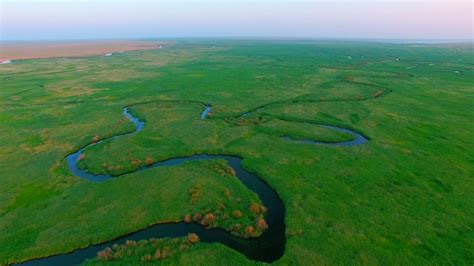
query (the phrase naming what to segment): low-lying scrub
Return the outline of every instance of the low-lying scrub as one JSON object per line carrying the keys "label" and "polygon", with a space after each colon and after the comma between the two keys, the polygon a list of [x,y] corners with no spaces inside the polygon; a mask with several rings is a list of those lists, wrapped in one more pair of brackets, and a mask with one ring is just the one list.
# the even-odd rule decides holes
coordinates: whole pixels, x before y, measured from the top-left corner
{"label": "low-lying scrub", "polygon": [[[196,212],[194,215],[186,214],[183,219],[185,223],[195,222],[207,228],[211,228],[219,226],[222,227],[234,235],[245,238],[256,237],[268,229],[268,225],[265,219],[265,215],[267,211],[266,207],[256,202],[254,202],[250,205],[248,213],[244,213],[239,210],[234,210],[229,213],[224,207],[219,207],[215,212],[210,211],[203,215],[201,212]],[[223,206],[223,203],[219,203]]]}
{"label": "low-lying scrub", "polygon": [[235,210],[232,212],[232,216],[237,219],[241,218],[242,216],[242,212],[239,210]]}
{"label": "low-lying scrub", "polygon": [[221,176],[235,176],[235,170],[231,167],[224,161],[218,160],[219,161],[212,162],[209,166],[209,168],[216,172]]}
{"label": "low-lying scrub", "polygon": [[103,250],[98,252],[95,258],[87,261],[86,264],[89,265],[99,264],[103,262],[113,261],[124,265],[144,263],[156,262],[168,259],[179,255],[196,244],[199,243],[200,239],[198,235],[190,232],[186,237],[176,238],[169,238],[142,240],[137,242],[133,240],[128,240],[123,244],[115,244],[111,247],[107,247]]}
{"label": "low-lying scrub", "polygon": [[217,218],[214,214],[210,213],[207,213],[201,221],[200,220],[201,225],[208,227],[211,227],[216,224],[215,223],[217,219]]}
{"label": "low-lying scrub", "polygon": [[154,162],[153,158],[149,157],[148,156],[145,160],[145,164],[148,165],[150,165],[154,163]]}
{"label": "low-lying scrub", "polygon": [[192,204],[196,204],[199,199],[200,199],[202,192],[202,186],[198,185],[196,185],[192,187],[188,190],[189,200],[189,202]]}

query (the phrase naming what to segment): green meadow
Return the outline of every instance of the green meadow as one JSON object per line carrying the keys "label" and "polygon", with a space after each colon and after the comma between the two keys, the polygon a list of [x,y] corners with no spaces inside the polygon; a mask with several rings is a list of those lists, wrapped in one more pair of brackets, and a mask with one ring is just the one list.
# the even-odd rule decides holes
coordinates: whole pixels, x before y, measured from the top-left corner
{"label": "green meadow", "polygon": [[[158,223],[181,221],[198,213],[216,215],[212,225],[246,237],[243,227],[255,225],[256,215],[251,207],[262,202],[235,177],[224,161],[212,160],[133,172],[142,166],[167,159],[196,154],[228,154],[242,157],[244,167],[264,179],[278,194],[285,205],[286,243],[284,256],[273,264],[324,265],[380,264],[411,265],[441,264],[470,265],[474,262],[474,56],[472,44],[430,45],[302,41],[182,40],[165,45],[162,49],[92,57],[21,60],[0,66],[0,264],[9,264],[67,252],[120,237]],[[233,265],[259,264],[221,244],[191,243],[185,238],[146,241],[119,248],[120,257],[110,260],[100,257],[84,262],[89,265],[120,263],[128,265],[143,263]],[[147,123],[139,133],[105,141],[86,150],[78,166],[93,173],[119,176],[100,183],[90,182],[70,174],[65,157],[91,142],[134,131],[134,125],[123,117],[122,109],[128,106],[135,116]],[[349,147],[303,144],[281,138],[307,139],[330,143],[351,140],[351,135],[320,126],[332,125],[353,130],[367,137],[370,141],[362,146]],[[205,104],[212,104],[212,113],[207,121],[199,118]],[[158,248],[161,260],[154,258]]]}

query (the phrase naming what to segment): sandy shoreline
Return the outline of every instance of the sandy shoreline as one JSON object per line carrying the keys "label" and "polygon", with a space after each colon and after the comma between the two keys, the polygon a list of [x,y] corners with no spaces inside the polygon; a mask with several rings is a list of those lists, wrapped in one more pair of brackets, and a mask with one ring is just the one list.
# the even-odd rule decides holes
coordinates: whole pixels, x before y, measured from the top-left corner
{"label": "sandy shoreline", "polygon": [[11,61],[21,59],[34,59],[58,57],[77,57],[110,54],[129,51],[159,49],[159,47],[165,45],[165,42],[155,41],[114,40],[108,40],[106,41],[66,41],[30,42],[5,42],[0,44],[0,62]]}

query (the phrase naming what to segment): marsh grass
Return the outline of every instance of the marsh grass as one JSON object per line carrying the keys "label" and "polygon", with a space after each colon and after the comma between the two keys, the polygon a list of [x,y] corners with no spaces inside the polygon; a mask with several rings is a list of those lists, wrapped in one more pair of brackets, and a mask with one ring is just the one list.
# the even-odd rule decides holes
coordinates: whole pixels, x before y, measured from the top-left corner
{"label": "marsh grass", "polygon": [[[142,132],[90,147],[78,166],[93,173],[128,173],[145,165],[148,157],[156,161],[194,154],[231,154],[243,157],[244,167],[259,175],[279,194],[285,205],[287,241],[280,264],[405,264],[473,264],[471,233],[474,215],[472,151],[472,86],[473,82],[472,46],[404,45],[364,43],[275,41],[222,41],[211,43],[204,41],[184,42],[160,51],[132,52],[108,58],[97,57],[22,61],[0,66],[0,182],[0,263],[8,264],[69,251],[122,236],[159,222],[182,220],[185,214],[215,214],[216,225],[241,236],[250,225],[259,234],[258,219],[265,219],[263,210],[251,209],[252,202],[259,203],[258,198],[222,167],[215,167],[216,162],[197,162],[127,174],[97,185],[70,175],[64,157],[92,142],[96,135],[102,138],[133,131],[133,125],[122,117],[122,107],[133,106],[129,112],[147,122]],[[253,264],[242,255],[222,245],[199,243],[165,260],[171,264]],[[342,126],[364,134],[371,139],[366,145],[352,148],[294,144],[278,139],[283,135],[332,142],[348,137],[303,122]],[[187,244],[163,244],[128,245],[114,261],[124,265],[139,264],[142,256],[150,254],[154,264],[156,250],[169,246],[171,254],[176,254]],[[204,102],[213,104],[213,118],[203,121],[198,119]],[[188,190],[200,184],[203,192],[193,206]],[[241,210],[241,217],[236,219],[231,210]],[[238,117],[250,110],[257,110],[248,117]],[[98,259],[90,264],[106,264]]]}

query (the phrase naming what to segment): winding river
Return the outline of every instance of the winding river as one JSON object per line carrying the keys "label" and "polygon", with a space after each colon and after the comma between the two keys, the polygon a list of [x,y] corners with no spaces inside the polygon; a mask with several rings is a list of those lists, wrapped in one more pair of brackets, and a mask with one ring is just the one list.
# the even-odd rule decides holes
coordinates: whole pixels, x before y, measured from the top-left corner
{"label": "winding river", "polygon": [[[95,257],[98,252],[115,244],[122,244],[127,240],[137,240],[156,238],[186,236],[189,232],[198,234],[202,242],[212,243],[219,242],[243,254],[248,258],[255,261],[270,262],[278,260],[284,253],[286,240],[285,231],[285,208],[277,193],[264,181],[255,174],[243,168],[241,163],[242,158],[230,155],[213,155],[201,154],[165,160],[135,170],[141,171],[157,167],[175,166],[189,161],[219,159],[224,159],[235,170],[237,178],[249,189],[257,194],[262,202],[268,208],[266,219],[269,227],[260,237],[249,239],[237,237],[222,229],[218,228],[206,229],[199,224],[182,222],[157,224],[147,228],[98,245],[93,245],[67,253],[36,259],[21,263],[21,265],[73,265],[80,264],[87,259]],[[129,111],[129,107],[124,107],[123,113],[135,126],[135,132],[120,135],[116,135],[88,145],[69,155],[66,158],[71,173],[76,176],[94,182],[102,182],[113,177],[109,175],[94,175],[78,167],[77,163],[82,153],[91,146],[98,145],[107,140],[135,134],[144,128],[145,123],[132,115]],[[282,139],[302,143],[335,146],[353,146],[365,144],[368,140],[360,134],[347,129],[331,126],[323,126],[331,129],[353,135],[354,140],[336,143],[326,143],[309,140],[293,140],[287,136]],[[210,105],[206,105],[200,115],[201,119],[207,119],[212,109]]]}
{"label": "winding river", "polygon": [[352,136],[352,140],[345,141],[339,142],[326,142],[318,141],[307,139],[294,139],[289,136],[285,136],[281,138],[283,139],[304,144],[314,144],[330,146],[356,146],[364,144],[368,142],[368,139],[362,135],[358,133],[351,130],[334,126],[326,125],[319,125],[319,126],[340,132],[348,134]]}

